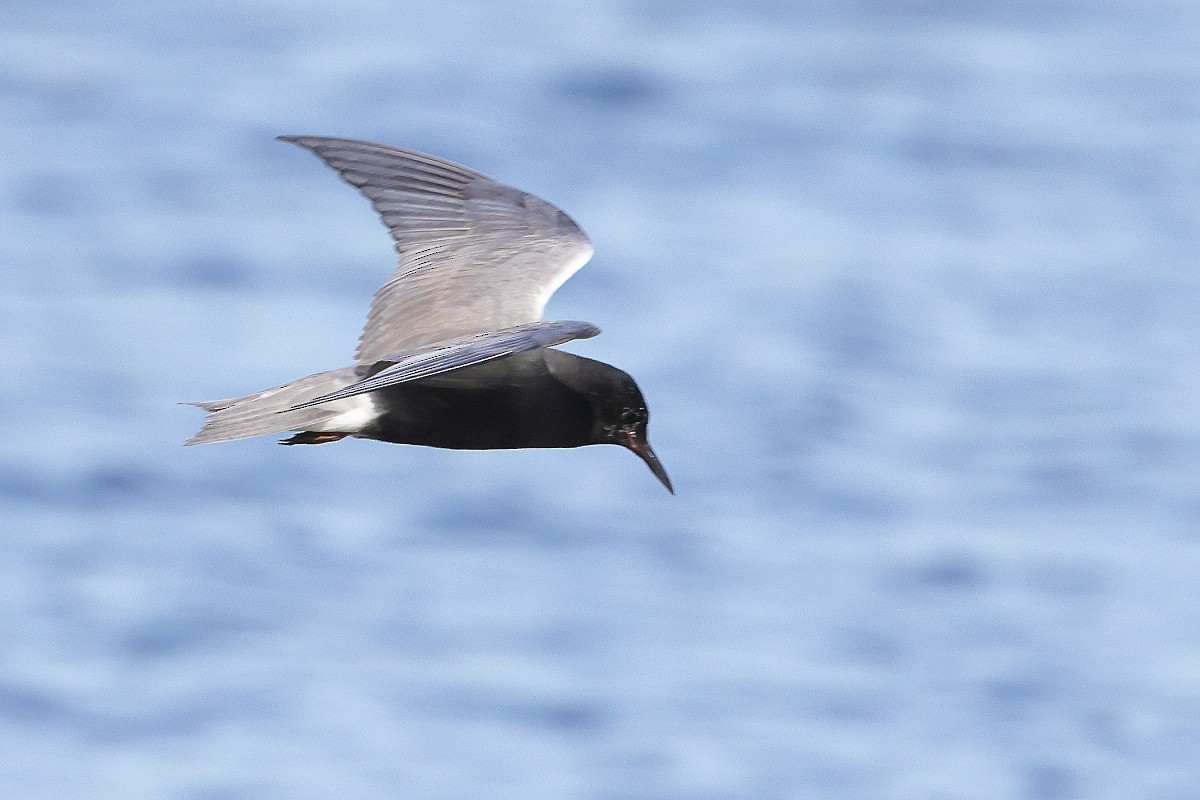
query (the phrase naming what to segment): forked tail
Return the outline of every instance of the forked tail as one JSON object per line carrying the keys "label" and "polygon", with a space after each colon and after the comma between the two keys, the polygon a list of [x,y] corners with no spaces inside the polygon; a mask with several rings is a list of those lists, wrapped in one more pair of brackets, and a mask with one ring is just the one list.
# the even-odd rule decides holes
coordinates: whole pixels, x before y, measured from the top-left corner
{"label": "forked tail", "polygon": [[183,444],[188,445],[204,444],[235,440],[285,432],[318,429],[346,411],[345,404],[349,401],[338,401],[311,407],[289,411],[292,406],[340,389],[353,383],[361,377],[357,373],[362,367],[346,367],[309,376],[246,396],[230,399],[187,403],[209,412],[208,418],[200,431]]}

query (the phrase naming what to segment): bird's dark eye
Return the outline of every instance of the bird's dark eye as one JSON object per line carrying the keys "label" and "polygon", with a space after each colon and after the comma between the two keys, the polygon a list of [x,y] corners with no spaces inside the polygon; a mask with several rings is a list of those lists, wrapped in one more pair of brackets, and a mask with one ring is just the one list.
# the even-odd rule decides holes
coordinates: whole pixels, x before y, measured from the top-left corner
{"label": "bird's dark eye", "polygon": [[621,414],[621,422],[626,425],[630,425],[634,424],[640,420],[640,413],[635,409],[626,409]]}

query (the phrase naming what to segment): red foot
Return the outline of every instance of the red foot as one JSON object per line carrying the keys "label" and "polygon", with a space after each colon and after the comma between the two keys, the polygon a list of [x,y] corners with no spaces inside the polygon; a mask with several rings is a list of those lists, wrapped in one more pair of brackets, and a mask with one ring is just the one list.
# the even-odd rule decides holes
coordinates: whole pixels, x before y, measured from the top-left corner
{"label": "red foot", "polygon": [[337,441],[350,435],[349,433],[311,432],[306,431],[298,433],[287,439],[282,440],[278,443],[285,445],[312,444],[322,444]]}

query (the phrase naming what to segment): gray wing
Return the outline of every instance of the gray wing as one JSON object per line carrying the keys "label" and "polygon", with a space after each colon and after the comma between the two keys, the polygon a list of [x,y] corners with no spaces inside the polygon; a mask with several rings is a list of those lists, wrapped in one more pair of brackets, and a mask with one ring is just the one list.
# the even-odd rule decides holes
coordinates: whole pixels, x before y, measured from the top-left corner
{"label": "gray wing", "polygon": [[500,183],[477,172],[435,157],[370,142],[325,137],[281,136],[282,140],[310,149],[369,199],[394,239],[400,258],[396,271],[376,292],[354,357],[361,363],[371,363],[400,350],[538,321],[551,294],[590,258],[593,248],[583,231],[563,212],[543,200]]}
{"label": "gray wing", "polygon": [[528,323],[503,330],[473,335],[391,354],[379,360],[394,363],[369,377],[338,390],[290,407],[285,410],[292,411],[373,391],[398,384],[423,379],[519,353],[557,345],[575,339],[589,338],[598,334],[599,328],[586,322],[559,321]]}

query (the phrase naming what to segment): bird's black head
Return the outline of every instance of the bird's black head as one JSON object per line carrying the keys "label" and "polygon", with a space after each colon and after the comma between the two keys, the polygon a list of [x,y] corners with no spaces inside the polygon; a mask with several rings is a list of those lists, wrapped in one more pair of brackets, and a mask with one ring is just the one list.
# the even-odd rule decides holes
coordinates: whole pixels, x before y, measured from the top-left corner
{"label": "bird's black head", "polygon": [[594,444],[617,444],[630,450],[645,462],[652,472],[673,495],[674,491],[668,475],[650,446],[647,436],[648,412],[644,398],[632,377],[611,365],[551,348],[542,351],[547,367],[556,379],[585,399],[590,407],[591,425],[588,442]]}
{"label": "bird's black head", "polygon": [[595,416],[592,434],[594,443],[614,443],[629,449],[645,462],[652,472],[673,495],[674,493],[671,482],[664,468],[649,444],[647,432],[649,413],[644,399],[637,385],[629,375],[615,368],[609,367],[592,394]]}

